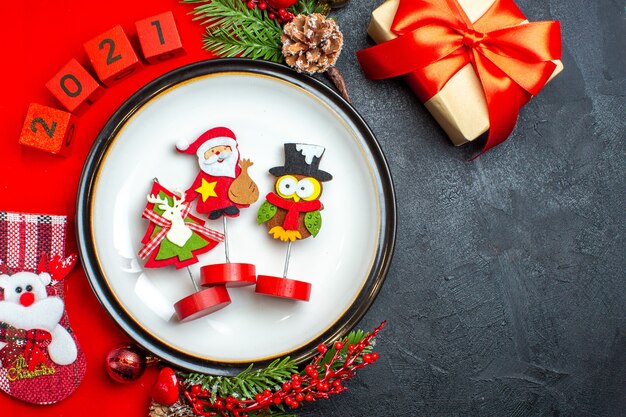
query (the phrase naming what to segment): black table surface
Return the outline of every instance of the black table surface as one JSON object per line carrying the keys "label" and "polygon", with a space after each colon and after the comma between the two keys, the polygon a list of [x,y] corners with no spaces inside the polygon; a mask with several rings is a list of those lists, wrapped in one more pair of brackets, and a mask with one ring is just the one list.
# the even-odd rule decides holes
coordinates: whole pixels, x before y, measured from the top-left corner
{"label": "black table surface", "polygon": [[387,280],[377,300],[358,326],[369,330],[385,319],[389,321],[376,346],[381,359],[349,382],[347,393],[298,411],[303,416],[626,416],[626,246],[625,242],[626,22],[625,3],[617,0],[517,0],[517,4],[531,20],[561,20],[565,70],[522,110],[516,129],[508,141],[469,163],[477,146],[455,147],[401,79],[374,82],[365,79],[356,61],[355,51],[373,44],[366,34],[370,14],[380,0],[352,0],[347,6],[334,12],[347,41],[338,65],[350,87],[353,104],[373,129],[388,159],[396,187],[399,222],[395,254]]}

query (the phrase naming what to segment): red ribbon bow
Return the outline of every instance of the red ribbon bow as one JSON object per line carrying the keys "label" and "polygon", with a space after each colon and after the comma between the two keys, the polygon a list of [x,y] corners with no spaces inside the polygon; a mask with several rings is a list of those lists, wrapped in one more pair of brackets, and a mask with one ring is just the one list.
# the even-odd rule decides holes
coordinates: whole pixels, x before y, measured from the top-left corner
{"label": "red ribbon bow", "polygon": [[482,85],[488,105],[490,131],[483,152],[504,141],[513,130],[521,107],[540,91],[556,68],[552,60],[561,59],[560,24],[556,21],[522,23],[527,20],[512,0],[496,0],[487,12],[473,24],[456,0],[401,0],[391,28],[398,37],[392,40],[358,52],[358,58],[366,76],[371,79],[382,79],[413,73],[418,78],[421,90],[417,92],[421,100],[426,101],[439,92],[453,75],[468,63],[472,64]]}
{"label": "red ribbon bow", "polygon": [[[166,236],[172,225],[172,222],[159,215],[146,207],[142,215],[144,217],[162,228],[141,250],[139,253],[140,259],[144,259],[150,255],[160,244]],[[225,238],[223,234],[207,227],[191,222],[185,222],[185,226],[205,238],[219,242],[223,242]],[[190,204],[185,204],[180,216],[185,219],[189,213],[190,209]]]}
{"label": "red ribbon bow", "polygon": [[46,361],[46,357],[42,349],[46,348],[52,342],[52,336],[48,331],[41,329],[32,329],[28,330],[16,328],[5,322],[0,322],[0,342],[4,342],[8,344],[3,349],[7,355],[4,359],[9,361],[14,360],[19,353],[24,357],[30,371],[34,370],[38,364]]}
{"label": "red ribbon bow", "polygon": [[274,193],[268,193],[265,199],[270,203],[276,206],[287,210],[287,214],[284,220],[282,227],[286,230],[298,230],[298,217],[301,212],[310,212],[322,209],[320,200],[296,202],[284,199]]}

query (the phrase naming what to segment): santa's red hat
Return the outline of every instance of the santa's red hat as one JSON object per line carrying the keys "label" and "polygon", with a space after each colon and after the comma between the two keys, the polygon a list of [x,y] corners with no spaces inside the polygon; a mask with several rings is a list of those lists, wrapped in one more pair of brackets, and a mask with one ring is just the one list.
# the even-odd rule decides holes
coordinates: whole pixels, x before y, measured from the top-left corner
{"label": "santa's red hat", "polygon": [[189,154],[203,155],[207,150],[217,146],[230,146],[234,152],[236,151],[237,143],[235,135],[231,130],[225,127],[217,127],[209,130],[200,135],[196,140],[190,143],[184,140],[180,141],[176,144],[176,148],[179,152]]}

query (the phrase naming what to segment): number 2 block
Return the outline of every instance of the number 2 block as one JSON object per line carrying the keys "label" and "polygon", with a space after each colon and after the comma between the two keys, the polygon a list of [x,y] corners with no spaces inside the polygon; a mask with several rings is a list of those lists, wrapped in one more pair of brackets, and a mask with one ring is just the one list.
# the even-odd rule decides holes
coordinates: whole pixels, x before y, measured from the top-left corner
{"label": "number 2 block", "polygon": [[142,66],[129,40],[121,26],[118,25],[106,32],[99,35],[84,44],[84,48],[99,78],[105,86],[110,86],[137,71]]}
{"label": "number 2 block", "polygon": [[28,110],[26,118],[19,141],[20,144],[58,155],[65,156],[69,153],[70,147],[73,140],[76,118],[71,113],[31,102]]}
{"label": "number 2 block", "polygon": [[85,69],[76,59],[72,59],[45,85],[69,112],[75,113],[83,109],[101,95],[103,89],[100,85]]}
{"label": "number 2 block", "polygon": [[153,64],[173,58],[180,55],[184,54],[182,43],[172,12],[166,12],[161,14],[137,21],[135,25],[144,57],[148,63]]}

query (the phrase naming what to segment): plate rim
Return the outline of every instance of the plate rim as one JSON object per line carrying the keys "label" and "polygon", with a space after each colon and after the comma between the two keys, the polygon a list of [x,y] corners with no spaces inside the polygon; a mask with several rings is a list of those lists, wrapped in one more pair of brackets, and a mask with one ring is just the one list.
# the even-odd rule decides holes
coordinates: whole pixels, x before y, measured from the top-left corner
{"label": "plate rim", "polygon": [[[190,371],[230,376],[234,375],[248,367],[250,363],[233,363],[213,361],[186,355],[163,343],[140,327],[119,303],[107,284],[97,258],[91,226],[91,202],[98,173],[111,143],[129,119],[154,98],[175,85],[206,75],[225,73],[249,73],[265,75],[295,85],[330,107],[354,131],[356,139],[361,143],[375,180],[380,208],[380,236],[373,263],[363,286],[350,305],[321,335],[288,354],[300,364],[316,354],[315,347],[320,343],[329,343],[344,336],[355,327],[369,309],[376,298],[387,276],[394,251],[397,225],[397,212],[395,191],[389,166],[378,141],[365,121],[354,108],[332,89],[313,77],[298,73],[284,65],[266,61],[243,58],[216,58],[197,62],[177,68],[164,74],[140,88],[117,109],[104,125],[95,139],[84,164],[80,179],[76,204],[76,231],[79,254],[88,281],[96,297],[107,313],[124,333],[150,353],[174,365]],[[265,366],[274,359],[255,362],[255,367]]]}

